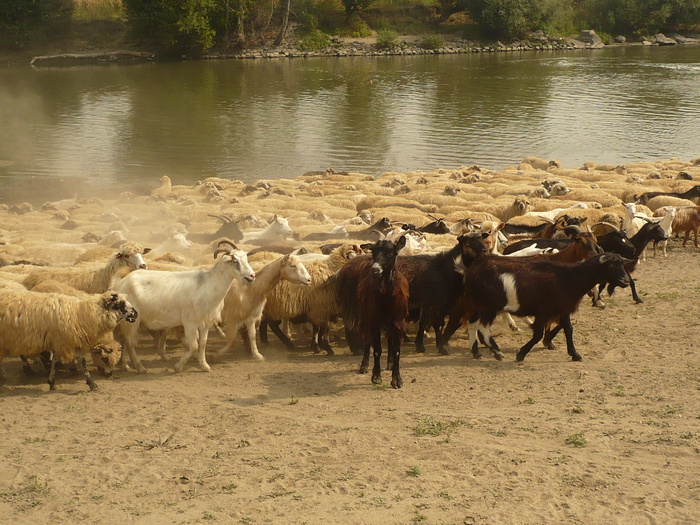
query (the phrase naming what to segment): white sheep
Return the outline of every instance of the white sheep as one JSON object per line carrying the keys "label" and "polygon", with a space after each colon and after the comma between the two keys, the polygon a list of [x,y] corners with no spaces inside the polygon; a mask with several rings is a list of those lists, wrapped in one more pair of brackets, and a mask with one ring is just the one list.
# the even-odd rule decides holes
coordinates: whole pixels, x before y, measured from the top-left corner
{"label": "white sheep", "polygon": [[[0,297],[0,362],[7,356],[32,356],[47,350],[52,353],[52,363],[48,381],[51,389],[55,389],[55,364],[59,359],[65,362],[76,361],[84,373],[91,391],[97,388],[86,367],[85,353],[109,337],[119,322],[123,320],[133,323],[137,317],[137,312],[124,295],[110,291],[86,298],[78,298],[62,294],[4,290]],[[4,373],[0,369],[0,383],[4,382]]]}
{"label": "white sheep", "polygon": [[174,231],[170,234],[169,238],[151,251],[151,257],[157,257],[167,253],[174,253],[187,254],[191,253],[192,245],[187,239],[184,234],[176,231]]}
{"label": "white sheep", "polygon": [[298,255],[292,253],[279,258],[258,270],[255,279],[252,283],[234,282],[226,295],[221,316],[223,329],[226,333],[227,344],[214,355],[218,359],[233,347],[239,330],[244,328],[247,338],[246,344],[256,360],[263,361],[264,357],[259,352],[256,341],[256,324],[260,321],[268,294],[281,281],[307,286],[311,284],[311,277]]}
{"label": "white sheep", "polygon": [[120,268],[139,269],[145,269],[147,265],[143,258],[143,254],[149,253],[150,248],[144,248],[138,244],[130,242],[122,245],[118,252],[112,255],[104,266],[100,267],[89,266],[75,267],[44,267],[33,271],[28,275],[23,284],[30,290],[40,281],[46,279],[51,279],[68,284],[74,288],[89,293],[102,293],[107,290],[114,275]]}
{"label": "white sheep", "polygon": [[[197,269],[179,272],[136,270],[112,283],[114,289],[125,294],[139,312],[139,318],[136,322],[117,331],[118,335],[128,352],[133,365],[138,372],[145,373],[146,369],[137,357],[135,350],[139,327],[142,323],[148,330],[159,331],[183,326],[186,353],[175,366],[175,371],[180,372],[196,350],[198,363],[201,370],[210,371],[205,352],[209,328],[220,318],[223,301],[234,279],[252,282],[255,278],[255,273],[248,263],[246,253],[227,241],[222,241],[217,245],[226,244],[231,246],[231,250],[219,248],[214,252],[214,259],[222,252],[222,256],[210,270]],[[121,368],[127,368],[123,358]]]}

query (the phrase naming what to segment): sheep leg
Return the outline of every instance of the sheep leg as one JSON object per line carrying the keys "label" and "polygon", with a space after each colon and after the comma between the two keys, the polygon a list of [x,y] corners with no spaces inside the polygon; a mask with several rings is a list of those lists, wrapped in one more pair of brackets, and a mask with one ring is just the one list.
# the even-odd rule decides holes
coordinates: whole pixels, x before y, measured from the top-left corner
{"label": "sheep leg", "polygon": [[424,344],[424,333],[425,325],[422,319],[418,322],[418,328],[415,340],[416,353],[425,353],[426,351]]}
{"label": "sheep leg", "polygon": [[576,350],[574,345],[573,336],[573,327],[570,319],[570,315],[565,315],[560,318],[560,325],[564,330],[566,338],[567,348],[567,352],[571,357],[573,361],[582,361],[582,357]]}
{"label": "sheep leg", "polygon": [[258,361],[263,361],[266,359],[260,353],[257,347],[256,336],[256,319],[249,319],[245,325],[245,335],[250,347],[250,351],[254,359]]}
{"label": "sheep leg", "polygon": [[[210,372],[211,368],[208,364],[206,360],[206,347],[208,338],[209,326],[200,326],[197,331],[198,334],[197,359],[200,370],[206,372]],[[253,329],[253,334],[255,333]]]}
{"label": "sheep leg", "polygon": [[88,369],[86,360],[87,359],[83,356],[76,359],[78,365],[82,371],[86,379],[86,384],[89,386],[91,391],[97,390],[98,388],[97,384],[93,380]]}
{"label": "sheep leg", "polygon": [[541,320],[536,317],[532,326],[533,333],[533,337],[522,347],[516,355],[516,361],[520,362],[524,361],[526,355],[527,355],[534,345],[538,343],[543,337],[544,333],[544,329],[546,321]]}
{"label": "sheep leg", "polygon": [[318,340],[319,336],[320,327],[316,324],[312,324],[312,330],[311,347],[313,351],[314,354],[320,353],[320,349]]}
{"label": "sheep leg", "polygon": [[281,329],[280,326],[281,321],[268,321],[269,325],[273,332],[289,351],[294,351],[296,348],[294,344]]}
{"label": "sheep leg", "polygon": [[319,327],[318,336],[319,340],[318,344],[321,349],[326,351],[327,355],[334,355],[334,351],[332,349],[330,345],[329,339],[329,335],[330,327],[328,323],[322,323]]}
{"label": "sheep leg", "polygon": [[33,370],[30,364],[29,360],[25,355],[21,355],[20,357],[23,363],[22,367],[24,372],[26,376],[31,376],[35,375]]}
{"label": "sheep leg", "polygon": [[373,349],[374,364],[372,374],[371,380],[373,384],[382,384],[381,373],[381,356],[382,352],[381,341],[381,333],[378,329],[371,336],[371,345]]}
{"label": "sheep leg", "polygon": [[[126,330],[121,335],[122,342],[128,352],[131,363],[136,369],[138,373],[145,373],[147,372],[137,356],[135,350],[135,343],[137,339],[137,335],[139,322],[138,320],[134,323],[129,323],[122,329]],[[127,370],[129,369],[126,362],[125,352],[123,352],[120,361],[122,370]]]}
{"label": "sheep leg", "polygon": [[[4,385],[5,384],[7,380],[6,373],[5,369],[1,366],[0,367],[0,386]],[[2,360],[0,357],[0,361]]]}
{"label": "sheep leg", "polygon": [[403,382],[400,373],[400,350],[402,335],[400,330],[389,330],[387,336],[388,352],[389,358],[392,362],[392,374],[391,387],[397,389],[403,387]]}
{"label": "sheep leg", "polygon": [[55,390],[55,378],[56,364],[58,360],[57,356],[52,352],[50,352],[51,358],[51,365],[47,381],[50,387],[50,390]]}
{"label": "sheep leg", "polygon": [[261,341],[261,345],[264,346],[268,345],[269,343],[267,330],[268,326],[268,321],[264,319],[260,321],[259,332],[259,336]]}

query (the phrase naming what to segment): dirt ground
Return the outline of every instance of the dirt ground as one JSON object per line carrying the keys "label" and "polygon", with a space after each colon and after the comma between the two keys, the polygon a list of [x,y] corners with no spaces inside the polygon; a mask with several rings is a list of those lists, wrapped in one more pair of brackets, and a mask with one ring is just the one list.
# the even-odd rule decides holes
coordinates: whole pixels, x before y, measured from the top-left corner
{"label": "dirt ground", "polygon": [[[699,315],[700,268],[697,251],[673,240],[668,259],[648,257],[635,274],[644,304],[634,305],[628,290],[619,290],[603,310],[593,309],[586,299],[574,319],[574,337],[584,362],[570,362],[560,335],[558,351],[534,349],[523,364],[515,364],[514,354],[527,338],[526,324],[518,335],[501,328],[498,337],[507,359],[499,363],[489,355],[478,361],[465,352],[463,333],[454,342],[452,356],[438,356],[433,345],[421,356],[406,343],[402,360],[404,389],[396,390],[371,384],[369,376],[358,375],[359,358],[351,355],[341,337],[335,342],[336,356],[315,355],[307,348],[291,354],[278,345],[264,350],[266,363],[249,361],[242,347],[205,374],[191,364],[180,375],[172,372],[175,359],[163,364],[146,339],[139,350],[149,374],[119,373],[111,380],[96,376],[100,390],[90,393],[82,377],[65,373],[57,378],[58,389],[51,393],[43,379],[23,376],[18,358],[5,361],[9,383],[0,390],[0,523],[187,524],[200,523],[511,524],[575,523],[586,524],[649,524],[696,523],[700,512],[700,410]],[[212,335],[209,348],[217,349],[224,343]],[[183,349],[173,345],[171,354],[178,357]]]}

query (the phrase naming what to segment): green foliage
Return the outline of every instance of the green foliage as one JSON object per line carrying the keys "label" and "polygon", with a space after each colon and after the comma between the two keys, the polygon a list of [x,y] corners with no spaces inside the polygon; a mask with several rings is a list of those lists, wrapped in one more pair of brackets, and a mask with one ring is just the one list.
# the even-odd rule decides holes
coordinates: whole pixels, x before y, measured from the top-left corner
{"label": "green foliage", "polygon": [[571,5],[570,0],[559,1],[555,0],[466,0],[469,13],[481,26],[482,33],[489,37],[508,40],[522,38],[527,31],[541,29],[548,26],[560,13],[564,13]]}
{"label": "green foliage", "polygon": [[445,45],[445,39],[442,35],[436,34],[431,35],[427,35],[421,39],[418,45],[421,49],[432,50],[443,48]]}
{"label": "green foliage", "polygon": [[69,26],[74,4],[71,0],[0,0],[0,46],[12,49],[20,49],[25,47],[31,42],[38,43],[50,35],[54,36],[58,33],[66,31]]}
{"label": "green foliage", "polygon": [[386,50],[398,48],[401,44],[399,40],[398,32],[390,29],[385,29],[377,32],[377,45],[378,49],[386,49]]}
{"label": "green foliage", "polygon": [[371,30],[365,21],[358,15],[354,14],[349,18],[346,29],[342,33],[346,34],[351,37],[358,38],[364,38],[368,37],[372,34]]}
{"label": "green foliage", "polygon": [[329,35],[320,30],[316,29],[306,33],[296,42],[296,48],[302,51],[319,51],[331,46],[331,40]]}
{"label": "green foliage", "polygon": [[365,9],[370,6],[373,0],[341,0],[343,5],[345,8],[346,15],[348,20],[355,14],[360,11]]}
{"label": "green foliage", "polygon": [[212,25],[211,16],[216,6],[216,0],[162,0],[155,2],[151,0],[123,0],[129,24],[136,35],[161,46],[196,53],[212,47],[216,33]]}
{"label": "green foliage", "polygon": [[700,23],[700,0],[582,0],[583,17],[589,21],[594,28],[613,34],[652,34],[684,25],[688,27]]}

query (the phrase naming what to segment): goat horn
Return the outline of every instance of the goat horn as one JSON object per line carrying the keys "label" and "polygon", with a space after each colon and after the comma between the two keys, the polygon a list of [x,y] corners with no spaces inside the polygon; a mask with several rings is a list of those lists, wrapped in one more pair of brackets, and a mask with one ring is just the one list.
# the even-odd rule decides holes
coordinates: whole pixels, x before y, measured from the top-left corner
{"label": "goat horn", "polygon": [[594,227],[598,225],[604,225],[608,226],[612,228],[616,231],[620,231],[620,228],[613,224],[608,222],[602,221],[593,225],[593,227]]}
{"label": "goat horn", "polygon": [[214,257],[215,260],[219,254],[222,253],[229,253],[230,251],[231,250],[221,249],[217,249],[214,253],[213,257]]}
{"label": "goat horn", "polygon": [[219,219],[220,220],[225,223],[233,222],[232,221],[232,220],[224,216],[220,215],[208,214],[208,216]]}
{"label": "goat horn", "polygon": [[378,240],[382,240],[385,239],[385,235],[381,232],[379,230],[373,229],[367,234],[370,235],[376,233],[378,237]]}
{"label": "goat horn", "polygon": [[231,246],[232,249],[238,249],[238,247],[232,242],[226,239],[219,241],[219,243],[217,243],[217,247],[219,247],[223,244],[227,244],[227,245]]}
{"label": "goat horn", "polygon": [[432,219],[436,221],[437,221],[441,220],[429,213],[427,213],[427,216]]}

